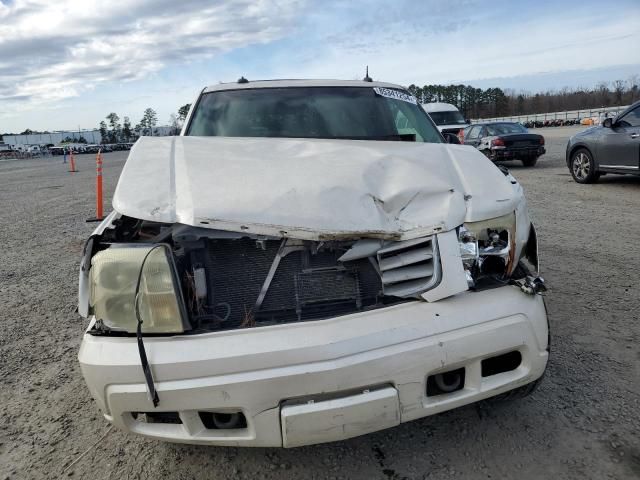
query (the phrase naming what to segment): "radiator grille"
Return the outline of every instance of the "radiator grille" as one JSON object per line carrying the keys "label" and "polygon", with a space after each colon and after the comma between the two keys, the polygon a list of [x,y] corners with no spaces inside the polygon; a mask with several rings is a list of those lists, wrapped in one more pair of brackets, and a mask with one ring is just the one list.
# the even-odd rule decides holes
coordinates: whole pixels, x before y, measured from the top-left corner
{"label": "radiator grille", "polygon": [[377,260],[380,271],[384,294],[404,298],[418,295],[430,289],[438,282],[440,274],[440,265],[435,237],[425,237],[411,240],[396,242],[386,245],[377,252]]}
{"label": "radiator grille", "polygon": [[282,258],[260,309],[255,311],[255,304],[280,245],[280,241],[267,241],[258,243],[254,240],[245,238],[233,240],[207,240],[207,265],[210,310],[220,317],[226,319],[220,327],[224,329],[248,326],[314,319],[356,312],[379,304],[382,293],[381,279],[367,258],[341,264],[337,260],[344,250],[326,250],[313,254],[309,250],[295,251]]}

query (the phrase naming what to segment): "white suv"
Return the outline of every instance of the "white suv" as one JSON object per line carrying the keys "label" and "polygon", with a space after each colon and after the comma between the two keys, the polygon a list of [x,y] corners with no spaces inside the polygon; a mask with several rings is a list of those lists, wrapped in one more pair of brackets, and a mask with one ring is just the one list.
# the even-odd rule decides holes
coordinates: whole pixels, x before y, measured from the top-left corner
{"label": "white suv", "polygon": [[468,126],[469,122],[465,120],[463,116],[456,106],[448,103],[436,102],[431,103],[422,104],[423,109],[427,112],[440,131],[444,134],[448,133],[450,134],[459,135],[460,131]]}
{"label": "white suv", "polygon": [[90,321],[78,353],[83,375],[104,417],[121,429],[160,440],[215,445],[290,447],[346,439],[498,395],[516,396],[530,393],[545,371],[548,357],[548,325],[537,271],[537,244],[521,186],[473,148],[445,144],[434,125],[407,90],[392,84],[358,81],[245,81],[205,88],[192,108],[180,137],[141,137],[131,151],[115,191],[112,212],[87,240],[80,273],[79,312]]}

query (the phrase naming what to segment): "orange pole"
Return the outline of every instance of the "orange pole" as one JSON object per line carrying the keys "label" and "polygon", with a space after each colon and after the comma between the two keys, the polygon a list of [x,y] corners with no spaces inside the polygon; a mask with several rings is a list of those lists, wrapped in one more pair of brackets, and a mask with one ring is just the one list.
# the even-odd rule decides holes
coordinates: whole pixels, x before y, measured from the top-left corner
{"label": "orange pole", "polygon": [[75,164],[75,160],[74,156],[73,151],[74,150],[70,149],[70,168],[69,172],[73,173],[76,172]]}
{"label": "orange pole", "polygon": [[103,220],[103,190],[102,167],[103,163],[102,159],[101,150],[99,150],[96,159],[96,219]]}

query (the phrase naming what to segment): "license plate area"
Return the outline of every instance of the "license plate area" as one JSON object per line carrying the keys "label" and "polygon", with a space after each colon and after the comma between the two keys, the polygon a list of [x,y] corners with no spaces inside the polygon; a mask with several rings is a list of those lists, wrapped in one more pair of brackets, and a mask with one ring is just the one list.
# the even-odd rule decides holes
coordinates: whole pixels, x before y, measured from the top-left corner
{"label": "license plate area", "polygon": [[283,446],[287,448],[311,444],[338,441],[373,432],[398,425],[400,421],[400,412],[398,392],[394,387],[385,387],[374,390],[365,390],[360,393],[328,400],[316,401],[311,400],[306,403],[293,405],[285,405],[281,407],[281,422]]}

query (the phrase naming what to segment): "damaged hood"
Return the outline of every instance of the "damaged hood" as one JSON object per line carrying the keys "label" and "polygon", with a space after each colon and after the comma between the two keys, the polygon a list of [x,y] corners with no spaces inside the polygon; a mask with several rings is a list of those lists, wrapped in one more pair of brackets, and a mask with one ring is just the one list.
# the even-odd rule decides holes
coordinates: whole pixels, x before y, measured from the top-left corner
{"label": "damaged hood", "polygon": [[113,199],[114,209],[121,214],[150,221],[184,224],[233,231],[313,240],[373,237],[394,240],[410,239],[453,229],[466,221],[474,221],[501,216],[514,211],[522,195],[520,190],[483,155],[472,147],[458,145],[381,141],[207,137],[143,137],[135,144],[123,169]]}

